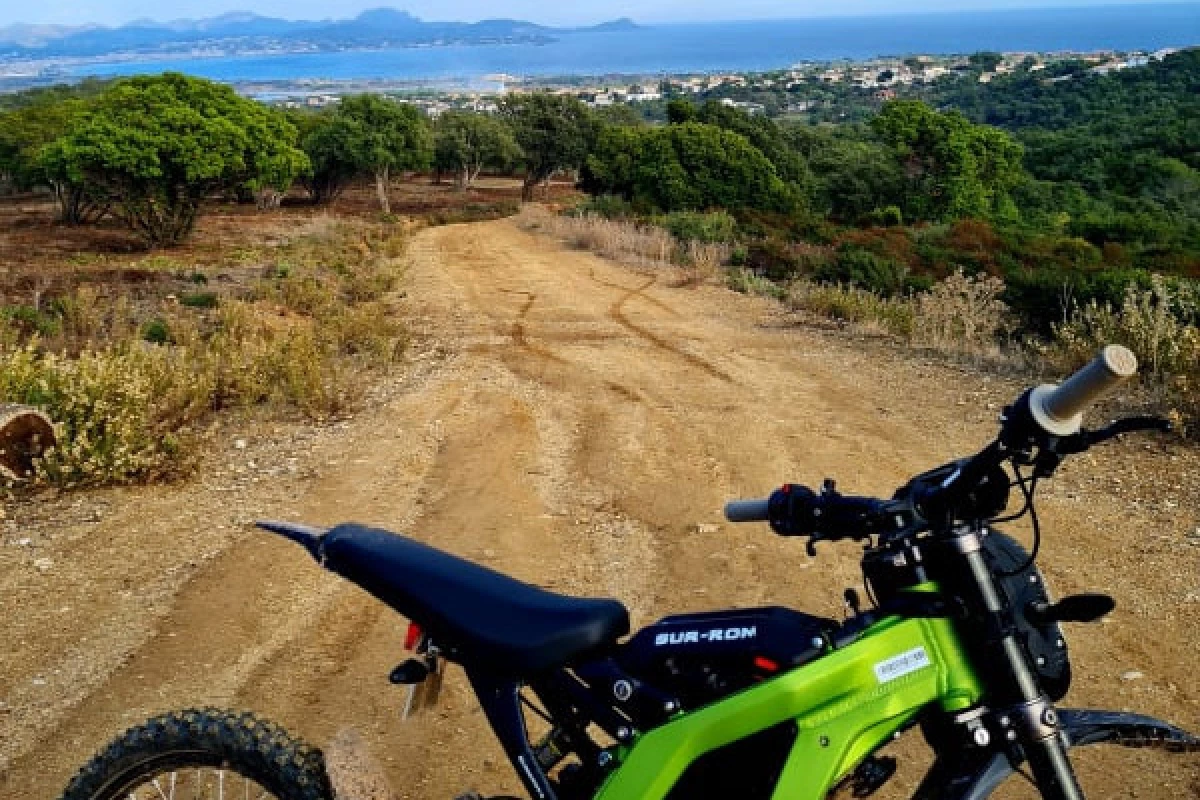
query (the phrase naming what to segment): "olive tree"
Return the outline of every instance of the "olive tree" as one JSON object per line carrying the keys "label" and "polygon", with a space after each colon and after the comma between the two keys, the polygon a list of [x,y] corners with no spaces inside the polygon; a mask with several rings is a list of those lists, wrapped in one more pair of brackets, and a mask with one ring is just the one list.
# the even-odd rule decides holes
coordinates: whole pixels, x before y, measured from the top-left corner
{"label": "olive tree", "polygon": [[42,156],[49,171],[59,179],[91,187],[111,200],[115,211],[151,247],[178,245],[190,234],[205,196],[218,191],[285,191],[308,165],[307,157],[295,147],[296,130],[282,115],[258,103],[238,96],[230,87],[176,73],[138,77],[116,83],[99,97],[94,107],[63,136],[47,147]]}

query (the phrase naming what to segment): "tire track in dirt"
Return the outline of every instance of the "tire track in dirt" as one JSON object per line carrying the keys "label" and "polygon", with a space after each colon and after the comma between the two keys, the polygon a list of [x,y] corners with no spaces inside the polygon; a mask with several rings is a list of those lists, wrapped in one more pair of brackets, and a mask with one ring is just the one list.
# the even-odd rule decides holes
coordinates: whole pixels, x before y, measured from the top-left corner
{"label": "tire track in dirt", "polygon": [[646,299],[645,290],[656,283],[656,279],[652,278],[635,289],[627,290],[623,296],[610,307],[609,316],[621,325],[656,347],[666,352],[673,354],[710,375],[726,383],[735,383],[733,378],[702,358],[683,349],[645,327],[634,322],[629,318],[624,309],[627,303],[633,299]]}
{"label": "tire track in dirt", "polygon": [[[681,315],[670,306],[648,294],[644,290],[658,282],[655,278],[651,283],[634,290],[642,300],[664,312],[670,317],[677,318]],[[588,273],[590,279],[601,286],[623,292],[630,291],[630,287],[614,282],[606,281],[597,277],[594,270]]]}

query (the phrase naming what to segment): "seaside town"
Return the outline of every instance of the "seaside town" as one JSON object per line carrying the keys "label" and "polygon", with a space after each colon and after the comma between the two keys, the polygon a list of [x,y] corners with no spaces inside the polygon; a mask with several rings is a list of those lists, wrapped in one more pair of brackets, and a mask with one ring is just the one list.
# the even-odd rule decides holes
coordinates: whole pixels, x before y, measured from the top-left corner
{"label": "seaside town", "polygon": [[[1176,47],[1147,52],[980,53],[968,56],[915,56],[826,63],[800,63],[783,70],[754,73],[721,72],[709,74],[526,78],[506,74],[488,75],[468,87],[408,81],[327,81],[317,80],[241,83],[235,86],[243,94],[286,107],[320,108],[338,103],[341,95],[370,91],[401,96],[435,118],[448,110],[495,111],[498,98],[506,94],[545,91],[578,97],[593,108],[654,103],[672,96],[715,97],[725,104],[755,114],[769,112],[765,103],[740,98],[762,93],[788,98],[772,115],[803,115],[822,101],[812,98],[815,89],[839,89],[871,94],[879,102],[895,98],[899,88],[932,84],[940,80],[970,76],[982,83],[1016,71],[1043,72],[1066,63],[1083,66],[1084,74],[1102,74],[1144,66],[1178,51]],[[1047,82],[1065,81],[1080,73],[1076,71],[1046,77]]]}
{"label": "seaside town", "polygon": [[[576,96],[593,108],[654,103],[672,95],[715,99],[753,114],[769,113],[773,116],[802,115],[821,105],[821,89],[866,93],[881,101],[895,98],[899,88],[934,84],[940,80],[969,76],[983,83],[1020,70],[1040,72],[1065,63],[1082,66],[1084,73],[1101,74],[1143,66],[1178,50],[1169,48],[1155,51],[1118,52],[1114,51],[1034,53],[1020,52],[946,56],[923,55],[854,61],[800,63],[778,71],[749,73],[725,72],[672,75],[635,75],[532,77],[498,74],[463,81],[395,80],[327,80],[318,78],[234,83],[239,93],[277,106],[317,109],[337,104],[343,95],[367,92],[397,95],[435,117],[449,110],[495,111],[497,100],[505,94],[544,91]],[[30,64],[0,62],[0,90],[22,86],[32,76]],[[67,80],[67,74],[55,68],[39,76],[38,83]],[[785,100],[772,107],[748,97],[765,93]],[[1064,74],[1047,76],[1048,81],[1070,80],[1080,69]]]}

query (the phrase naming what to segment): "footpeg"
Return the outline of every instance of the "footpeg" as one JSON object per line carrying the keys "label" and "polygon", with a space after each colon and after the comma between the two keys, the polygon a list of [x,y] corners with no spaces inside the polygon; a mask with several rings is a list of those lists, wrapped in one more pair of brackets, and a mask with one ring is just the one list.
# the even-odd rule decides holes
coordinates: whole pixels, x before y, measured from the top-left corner
{"label": "footpeg", "polygon": [[417,659],[409,659],[393,669],[389,676],[389,681],[396,685],[414,685],[424,682],[430,674],[430,670],[427,664]]}
{"label": "footpeg", "polygon": [[852,797],[857,798],[866,798],[878,791],[895,773],[897,769],[897,759],[890,757],[870,757],[861,763],[852,775],[850,785]]}
{"label": "footpeg", "polygon": [[444,671],[444,661],[436,653],[428,652],[422,657],[409,659],[392,670],[389,676],[390,683],[409,687],[402,714],[402,719],[407,719],[417,712],[435,707],[440,697]]}
{"label": "footpeg", "polygon": [[1093,622],[1107,615],[1115,609],[1116,603],[1111,596],[1100,594],[1081,594],[1067,597],[1055,604],[1041,603],[1031,603],[1026,608],[1026,617],[1033,625],[1042,625],[1048,622]]}

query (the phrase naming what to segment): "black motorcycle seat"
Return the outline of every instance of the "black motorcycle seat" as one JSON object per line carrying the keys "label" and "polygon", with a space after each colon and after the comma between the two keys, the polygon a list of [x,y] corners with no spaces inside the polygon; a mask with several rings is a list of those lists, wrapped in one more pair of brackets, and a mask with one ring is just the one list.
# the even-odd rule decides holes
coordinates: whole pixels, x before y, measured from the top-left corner
{"label": "black motorcycle seat", "polygon": [[321,555],[325,567],[357,584],[427,631],[435,643],[452,659],[469,668],[477,665],[489,671],[523,676],[566,665],[608,646],[630,631],[628,612],[618,600],[586,599],[554,594],[401,535],[350,523],[333,528],[321,538]]}

